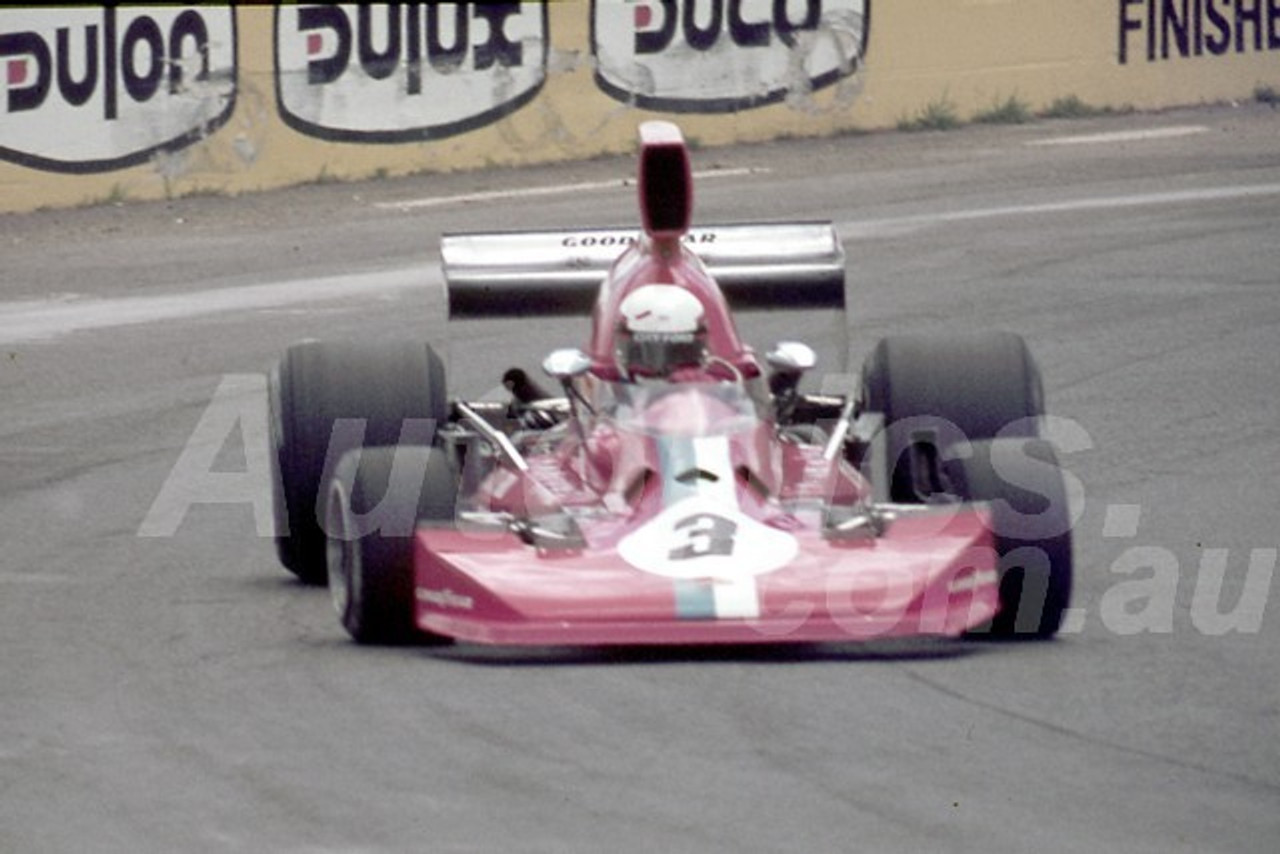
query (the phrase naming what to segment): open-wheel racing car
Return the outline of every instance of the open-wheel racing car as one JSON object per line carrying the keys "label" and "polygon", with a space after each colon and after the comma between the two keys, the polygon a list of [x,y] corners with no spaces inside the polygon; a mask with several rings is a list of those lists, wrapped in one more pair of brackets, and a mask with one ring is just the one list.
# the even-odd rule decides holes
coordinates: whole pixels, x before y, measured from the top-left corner
{"label": "open-wheel racing car", "polygon": [[741,340],[730,309],[814,307],[844,315],[844,252],[829,222],[712,226],[691,237],[692,181],[688,151],[675,125],[651,121],[640,128],[638,187],[642,230],[596,230],[588,240],[543,232],[446,235],[442,249],[451,316],[590,312],[591,330],[585,349],[554,349],[542,366],[559,388],[546,393],[520,369],[505,376],[509,400],[450,400],[441,356],[425,342],[304,341],[289,348],[270,378],[270,408],[278,553],[284,565],[304,581],[328,585],[343,625],[357,642],[462,641],[495,644],[673,644],[843,641],[914,635],[1051,636],[1059,629],[1072,584],[1071,523],[1063,475],[1043,431],[1040,375],[1021,337],[1007,333],[888,337],[872,349],[855,387],[840,395],[801,392],[801,380],[817,358],[807,344],[783,341],[761,358]]}

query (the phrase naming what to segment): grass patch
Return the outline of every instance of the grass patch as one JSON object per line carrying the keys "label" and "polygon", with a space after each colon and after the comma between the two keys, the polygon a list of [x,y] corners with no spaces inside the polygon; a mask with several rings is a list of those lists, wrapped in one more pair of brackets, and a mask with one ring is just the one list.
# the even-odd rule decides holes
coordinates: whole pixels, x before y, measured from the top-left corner
{"label": "grass patch", "polygon": [[327,164],[322,164],[318,173],[310,182],[302,182],[303,184],[320,185],[326,185],[338,183],[342,180],[328,171]]}
{"label": "grass patch", "polygon": [[1275,88],[1269,85],[1259,84],[1254,88],[1254,99],[1259,103],[1266,104],[1275,107],[1280,106],[1280,95]]}
{"label": "grass patch", "polygon": [[1045,110],[1040,112],[1039,117],[1053,119],[1071,119],[1086,118],[1101,115],[1110,110],[1095,107],[1084,102],[1077,95],[1069,95],[1055,99]]}
{"label": "grass patch", "polygon": [[976,114],[973,120],[978,123],[985,124],[1025,124],[1033,119],[1032,111],[1026,103],[1011,95],[1005,100],[996,102],[989,108]]}
{"label": "grass patch", "polygon": [[215,198],[225,198],[229,195],[224,189],[211,185],[209,186],[197,186],[181,194],[181,198],[188,199]]}
{"label": "grass patch", "polygon": [[913,116],[900,119],[897,125],[899,131],[913,132],[928,131],[942,131],[951,130],[961,127],[963,123],[958,116],[954,104],[944,95],[941,99],[929,103]]}
{"label": "grass patch", "polygon": [[107,194],[99,199],[90,203],[93,204],[102,204],[118,206],[124,205],[129,199],[127,192],[121,184],[115,183]]}

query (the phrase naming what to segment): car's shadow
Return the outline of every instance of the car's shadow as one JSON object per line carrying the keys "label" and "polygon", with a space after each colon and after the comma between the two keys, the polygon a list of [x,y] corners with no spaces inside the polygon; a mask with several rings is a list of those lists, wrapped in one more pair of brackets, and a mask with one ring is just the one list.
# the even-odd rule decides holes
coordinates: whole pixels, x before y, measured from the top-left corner
{"label": "car's shadow", "polygon": [[873,663],[956,659],[984,653],[991,645],[959,639],[918,637],[854,642],[832,643],[690,645],[659,645],[600,647],[565,646],[495,647],[464,643],[422,648],[426,654],[437,660],[503,667],[563,665],[584,666],[672,665],[720,663],[783,664],[832,662]]}

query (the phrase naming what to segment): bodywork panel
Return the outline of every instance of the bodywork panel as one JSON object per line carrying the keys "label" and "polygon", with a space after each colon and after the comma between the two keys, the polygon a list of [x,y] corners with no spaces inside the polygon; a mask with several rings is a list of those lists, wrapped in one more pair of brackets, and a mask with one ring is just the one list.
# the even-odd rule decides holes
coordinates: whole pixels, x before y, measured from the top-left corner
{"label": "bodywork panel", "polygon": [[[714,555],[693,558],[677,571],[664,570],[661,555],[698,545],[660,515],[633,530],[659,558],[650,566],[619,548],[542,551],[506,530],[421,529],[415,546],[415,598],[418,625],[424,630],[474,642],[510,644],[649,644],[748,643],[859,640],[908,635],[955,635],[991,619],[997,608],[997,560],[983,507],[956,506],[937,512],[899,517],[880,537],[849,541],[832,541],[798,515],[786,517],[794,527],[755,523],[794,543],[793,553],[776,569],[750,556],[732,563],[699,564]],[[707,512],[695,497],[666,508],[689,519],[706,518]]]}

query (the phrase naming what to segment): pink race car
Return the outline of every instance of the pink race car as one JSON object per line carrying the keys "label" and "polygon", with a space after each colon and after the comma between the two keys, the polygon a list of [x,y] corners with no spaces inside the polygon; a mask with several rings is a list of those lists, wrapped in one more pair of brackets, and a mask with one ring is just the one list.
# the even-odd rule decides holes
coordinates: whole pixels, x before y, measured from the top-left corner
{"label": "pink race car", "polygon": [[270,378],[277,548],[284,565],[307,582],[328,583],[344,627],[358,642],[446,641],[545,645],[783,643],[973,633],[1044,638],[1058,631],[1071,589],[1071,515],[1054,449],[1040,436],[1043,406],[1039,374],[1022,338],[1006,333],[890,337],[878,343],[863,367],[860,386],[834,396],[800,391],[817,357],[805,343],[782,342],[760,358],[741,338],[730,308],[834,312],[844,330],[844,254],[830,223],[724,225],[690,230],[692,182],[688,150],[676,126],[652,121],[640,127],[639,197],[642,229],[446,235],[442,252],[452,318],[591,312],[591,333],[584,349],[554,349],[541,366],[559,388],[546,393],[519,368],[504,376],[510,399],[466,402],[447,398],[442,359],[424,342],[304,342],[291,346]]}

